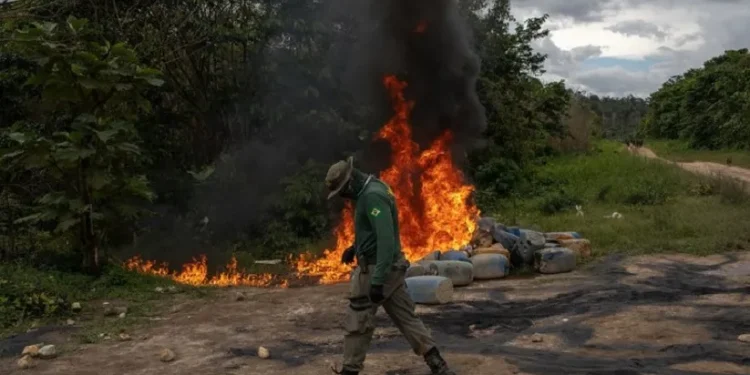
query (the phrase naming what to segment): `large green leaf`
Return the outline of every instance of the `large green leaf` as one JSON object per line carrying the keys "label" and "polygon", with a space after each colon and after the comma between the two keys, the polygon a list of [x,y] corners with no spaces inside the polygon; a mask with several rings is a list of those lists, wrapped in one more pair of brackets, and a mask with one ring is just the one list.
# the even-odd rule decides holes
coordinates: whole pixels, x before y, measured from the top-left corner
{"label": "large green leaf", "polygon": [[80,223],[80,218],[76,217],[72,217],[74,218],[70,218],[60,221],[58,224],[55,229],[55,232],[65,232],[69,230]]}
{"label": "large green leaf", "polygon": [[108,185],[112,182],[112,178],[104,171],[94,171],[90,178],[90,183],[92,188],[96,190],[100,190],[104,187]]}
{"label": "large green leaf", "polygon": [[21,144],[25,143],[28,139],[27,135],[23,133],[17,132],[13,132],[8,135],[8,137],[12,140]]}
{"label": "large green leaf", "polygon": [[135,53],[132,49],[128,47],[126,43],[120,42],[112,46],[110,52],[112,56],[123,59],[129,62],[133,62],[137,61],[137,57]]}
{"label": "large green leaf", "polygon": [[189,174],[197,181],[202,182],[206,180],[214,173],[215,169],[216,168],[212,166],[208,166],[197,172],[195,171],[188,171]]}
{"label": "large green leaf", "polygon": [[115,136],[119,133],[119,129],[108,129],[110,130],[99,131],[95,131],[95,132],[97,136],[102,142],[106,143]]}
{"label": "large green leaf", "polygon": [[157,87],[161,87],[165,82],[164,80],[157,78],[150,78],[146,81],[151,85]]}
{"label": "large green leaf", "polygon": [[65,147],[65,148],[54,150],[52,157],[57,160],[73,162],[89,158],[97,152],[93,149],[83,148],[69,147]]}

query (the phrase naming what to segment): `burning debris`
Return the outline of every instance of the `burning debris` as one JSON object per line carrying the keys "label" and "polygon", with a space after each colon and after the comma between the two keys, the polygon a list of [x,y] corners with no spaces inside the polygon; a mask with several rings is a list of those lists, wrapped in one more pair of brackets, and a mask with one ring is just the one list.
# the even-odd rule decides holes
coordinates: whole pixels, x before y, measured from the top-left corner
{"label": "burning debris", "polygon": [[[467,183],[457,164],[467,146],[474,143],[487,125],[484,110],[478,99],[475,87],[481,62],[471,46],[470,32],[461,15],[455,0],[373,0],[364,2],[370,7],[363,7],[361,2],[342,1],[339,11],[358,14],[363,26],[359,36],[363,51],[354,51],[350,66],[363,68],[357,80],[353,94],[373,94],[364,101],[376,106],[385,86],[393,116],[375,135],[374,141],[389,144],[390,156],[365,154],[362,160],[368,165],[374,160],[391,160],[387,166],[379,166],[380,178],[392,188],[399,207],[399,222],[403,252],[412,263],[437,249],[457,248],[469,243],[476,228],[480,210],[470,201],[474,187]],[[283,280],[269,274],[257,275],[247,274],[237,269],[237,261],[233,257],[225,271],[209,278],[206,256],[182,266],[180,271],[170,272],[166,264],[160,264],[137,257],[127,261],[125,267],[130,270],[172,278],[177,282],[192,285],[235,285],[266,286],[276,284],[288,285],[288,279]],[[319,257],[307,253],[289,261],[295,278],[312,277],[325,284],[347,281],[352,267],[340,263],[341,253],[354,242],[354,226],[351,206],[347,204],[341,215],[341,221],[334,231],[336,245]]]}
{"label": "burning debris", "polygon": [[206,256],[202,255],[199,259],[195,259],[191,262],[183,265],[180,271],[171,272],[167,263],[158,263],[148,260],[144,260],[138,256],[132,258],[125,262],[124,267],[129,270],[145,274],[168,277],[179,283],[195,286],[209,285],[216,286],[267,286],[271,285],[275,282],[281,286],[286,286],[285,282],[275,280],[273,275],[269,274],[247,274],[237,269],[237,262],[236,258],[232,257],[225,271],[211,277],[209,275]]}
{"label": "burning debris", "polygon": [[[390,93],[395,114],[375,137],[389,142],[393,151],[391,167],[381,173],[379,177],[392,187],[399,206],[399,222],[403,252],[409,261],[417,261],[435,249],[456,248],[469,243],[475,230],[480,211],[470,200],[474,187],[464,182],[463,173],[454,165],[450,149],[452,132],[447,130],[425,150],[421,150],[412,137],[412,129],[409,119],[414,103],[405,99],[404,90],[408,84],[392,76],[386,76],[383,83]],[[170,277],[178,282],[191,285],[206,285],[227,286],[232,285],[267,286],[276,281],[272,275],[252,275],[238,271],[236,258],[232,258],[225,271],[209,279],[206,256],[184,265],[180,272],[170,273],[167,264],[159,264],[136,257],[126,262],[125,268],[139,272]],[[342,220],[334,232],[336,239],[336,247],[325,251],[321,259],[306,253],[291,262],[297,276],[310,276],[319,279],[322,284],[336,283],[348,280],[351,267],[340,262],[342,252],[354,242],[354,224],[350,204],[342,212]]]}

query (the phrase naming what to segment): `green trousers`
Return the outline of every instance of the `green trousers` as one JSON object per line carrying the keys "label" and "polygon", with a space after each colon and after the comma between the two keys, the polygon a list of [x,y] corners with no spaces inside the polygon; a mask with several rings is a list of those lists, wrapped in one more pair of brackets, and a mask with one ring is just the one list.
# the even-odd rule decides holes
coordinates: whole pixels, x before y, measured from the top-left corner
{"label": "green trousers", "polygon": [[[350,303],[344,326],[346,333],[344,341],[344,358],[343,369],[357,372],[362,371],[367,352],[369,348],[374,331],[374,318],[379,306],[371,303],[369,299],[370,281],[374,266],[369,266],[366,273],[360,266],[353,271],[350,283]],[[404,279],[408,264],[405,260],[398,263],[387,277],[384,287],[385,300],[381,303],[387,314],[409,343],[415,354],[422,356],[436,345],[423,323],[415,313],[415,305],[407,292]]]}

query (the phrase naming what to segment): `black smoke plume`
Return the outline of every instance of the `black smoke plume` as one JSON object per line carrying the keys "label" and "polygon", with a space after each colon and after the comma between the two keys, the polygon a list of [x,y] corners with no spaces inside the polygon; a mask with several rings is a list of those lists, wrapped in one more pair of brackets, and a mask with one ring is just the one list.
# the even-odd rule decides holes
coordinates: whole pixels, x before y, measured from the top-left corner
{"label": "black smoke plume", "polygon": [[364,8],[362,25],[368,25],[362,30],[361,39],[353,66],[357,68],[354,81],[364,80],[366,89],[364,98],[390,116],[390,106],[384,93],[382,79],[385,74],[394,74],[408,83],[406,97],[416,102],[411,119],[415,141],[424,147],[446,130],[451,130],[454,135],[455,155],[459,156],[480,137],[486,126],[485,114],[476,92],[476,83],[480,69],[480,61],[472,46],[472,37],[466,21],[460,14],[456,0],[416,0],[410,1],[388,0],[369,0]]}
{"label": "black smoke plume", "polygon": [[[406,98],[416,102],[412,117],[414,140],[424,148],[446,129],[454,133],[454,156],[460,156],[466,147],[480,137],[485,127],[485,114],[474,90],[481,62],[473,50],[470,32],[454,0],[327,0],[319,13],[311,14],[310,0],[284,0],[274,8],[280,17],[302,18],[335,31],[336,38],[324,44],[327,49],[327,60],[302,63],[284,48],[286,39],[302,37],[297,29],[280,30],[260,57],[275,67],[267,73],[271,79],[263,89],[244,99],[243,105],[250,107],[252,101],[259,101],[270,111],[301,113],[334,109],[343,122],[368,130],[365,134],[342,131],[339,123],[334,127],[313,117],[307,122],[285,122],[231,147],[216,164],[216,170],[209,183],[198,189],[190,205],[192,216],[167,223],[161,219],[153,219],[146,225],[155,230],[134,249],[146,257],[164,259],[174,264],[186,261],[192,255],[208,252],[210,261],[222,263],[227,257],[212,254],[209,244],[227,240],[240,233],[256,233],[268,220],[281,179],[297,171],[309,160],[330,164],[353,153],[357,154],[357,164],[368,172],[376,173],[389,165],[390,151],[386,145],[373,143],[372,136],[393,114],[389,98],[383,84],[384,75],[394,74],[408,82]],[[316,85],[317,80],[308,73],[325,71],[332,73],[336,84],[320,89],[317,101],[294,100],[300,91]],[[198,241],[204,231],[211,234],[212,239]],[[322,171],[319,187],[323,194]]]}

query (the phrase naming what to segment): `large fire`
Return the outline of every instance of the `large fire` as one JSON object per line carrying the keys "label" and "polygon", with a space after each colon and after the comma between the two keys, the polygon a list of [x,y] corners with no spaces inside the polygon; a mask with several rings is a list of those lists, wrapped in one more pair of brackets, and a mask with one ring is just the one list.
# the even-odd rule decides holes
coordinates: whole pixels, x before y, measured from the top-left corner
{"label": "large fire", "polygon": [[[452,133],[446,131],[425,150],[420,150],[418,145],[412,140],[412,131],[409,119],[414,102],[405,99],[404,92],[407,84],[393,76],[385,76],[384,84],[390,95],[395,114],[375,137],[390,143],[392,151],[392,166],[381,173],[380,178],[391,186],[397,200],[402,248],[409,261],[416,261],[435,250],[457,249],[469,243],[476,226],[476,220],[480,212],[471,202],[472,186],[464,183],[463,174],[454,166],[449,147],[452,139]],[[289,259],[298,276],[310,276],[318,278],[321,284],[337,283],[348,279],[352,267],[340,263],[341,255],[354,241],[354,227],[352,205],[347,204],[341,214],[342,220],[334,231],[336,242],[335,247],[325,251],[321,258],[305,253],[297,259]],[[202,258],[183,266],[182,272],[169,273],[167,265],[158,265],[135,257],[126,263],[127,268],[136,271],[170,277],[179,282],[194,285],[245,285],[262,286],[269,285],[274,278],[270,275],[250,275],[239,272],[234,257],[225,271],[209,279],[207,274],[206,259]]]}
{"label": "large fire", "polygon": [[[447,132],[433,142],[429,148],[420,152],[419,147],[413,140],[409,117],[415,102],[404,99],[404,90],[407,84],[392,76],[386,76],[384,83],[390,94],[395,114],[375,137],[389,142],[392,150],[392,166],[381,173],[380,178],[390,185],[396,197],[399,213],[399,226],[403,251],[409,261],[416,261],[435,250],[457,249],[469,243],[476,226],[476,219],[480,212],[469,200],[474,187],[464,183],[463,176],[453,163],[449,148],[452,134]],[[321,259],[314,259],[307,255],[296,262],[297,273],[321,277],[320,283],[333,283],[347,280],[351,268],[340,263],[341,254],[354,241],[354,225],[351,205],[342,211],[342,220],[335,231],[337,247],[326,251]]]}

